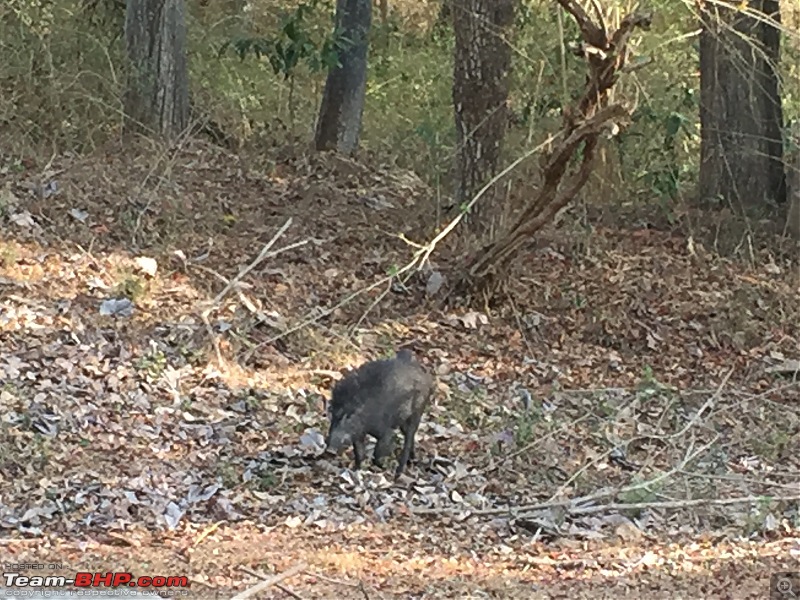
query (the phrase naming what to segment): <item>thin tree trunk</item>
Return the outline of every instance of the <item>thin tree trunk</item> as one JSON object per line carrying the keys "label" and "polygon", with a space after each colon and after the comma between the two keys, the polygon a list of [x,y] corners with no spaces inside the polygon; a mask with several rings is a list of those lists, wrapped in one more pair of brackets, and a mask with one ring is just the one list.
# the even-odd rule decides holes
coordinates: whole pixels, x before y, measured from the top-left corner
{"label": "thin tree trunk", "polygon": [[[453,99],[458,147],[457,154],[455,204],[461,207],[471,200],[477,191],[497,173],[503,142],[508,120],[507,107],[511,61],[511,48],[508,38],[514,18],[515,0],[448,0],[453,19],[455,36]],[[480,236],[491,229],[491,218],[497,214],[496,200],[501,197],[498,188],[475,204],[467,220],[473,233]]]}
{"label": "thin tree trunk", "polygon": [[126,9],[125,32],[130,71],[125,99],[125,128],[127,132],[155,133],[170,139],[177,137],[187,126],[189,111],[188,75],[187,71],[185,9],[183,0],[128,0]]}
{"label": "thin tree trunk", "polygon": [[786,225],[786,230],[795,240],[800,240],[800,122],[795,124],[793,135],[795,148],[793,160],[787,164],[787,195],[788,205]]}
{"label": "thin tree trunk", "polygon": [[[783,151],[782,134],[783,117],[775,67],[779,59],[779,32],[780,14],[777,0],[752,0],[747,11],[726,7],[715,2],[704,2],[701,14],[700,59],[701,84],[700,111],[701,133],[701,163],[699,179],[699,200],[706,202],[722,201],[737,211],[766,208],[764,200],[781,203],[787,198],[782,156]],[[749,11],[762,12],[761,18],[755,18]],[[774,23],[764,22],[765,17]]]}
{"label": "thin tree trunk", "polygon": [[367,71],[368,37],[371,25],[372,0],[337,0],[336,15],[336,28],[347,42],[347,47],[339,53],[339,65],[329,71],[324,90],[315,136],[315,145],[317,150],[335,150],[347,154],[355,152],[358,147],[365,99]]}

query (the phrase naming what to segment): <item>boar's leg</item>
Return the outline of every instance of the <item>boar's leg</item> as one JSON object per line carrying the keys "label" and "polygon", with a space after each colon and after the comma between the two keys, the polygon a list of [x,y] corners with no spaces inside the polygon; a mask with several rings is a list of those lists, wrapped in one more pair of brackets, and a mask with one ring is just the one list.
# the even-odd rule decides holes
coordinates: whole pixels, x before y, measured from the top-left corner
{"label": "boar's leg", "polygon": [[353,446],[355,462],[355,466],[356,470],[360,470],[365,456],[366,450],[366,443],[365,438],[366,437],[362,436],[358,438],[353,440]]}
{"label": "boar's leg", "polygon": [[392,453],[393,447],[394,430],[389,429],[378,439],[375,447],[373,461],[379,468],[383,468],[384,459]]}
{"label": "boar's leg", "polygon": [[410,457],[414,451],[414,439],[421,420],[421,414],[420,416],[409,420],[402,428],[404,439],[404,444],[395,475],[398,477],[404,470]]}

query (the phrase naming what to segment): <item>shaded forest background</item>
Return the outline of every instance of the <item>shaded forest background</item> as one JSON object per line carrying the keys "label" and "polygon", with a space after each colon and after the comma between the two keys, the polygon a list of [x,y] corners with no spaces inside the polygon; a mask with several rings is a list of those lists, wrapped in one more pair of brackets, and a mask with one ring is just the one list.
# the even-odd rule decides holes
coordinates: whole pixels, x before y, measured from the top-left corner
{"label": "shaded forest background", "polygon": [[[195,128],[218,133],[217,139],[233,147],[253,151],[268,167],[306,145],[314,129],[327,66],[336,52],[330,45],[333,2],[244,2],[199,0],[187,2],[190,81]],[[125,80],[124,39],[124,3],[113,0],[41,2],[11,1],[4,10],[1,35],[7,59],[0,68],[4,93],[0,103],[0,117],[6,142],[4,151],[18,157],[34,155],[40,160],[53,151],[88,152],[120,134]],[[601,162],[583,198],[596,200],[608,216],[637,204],[672,222],[685,217],[689,201],[694,197],[699,165],[698,99],[699,95],[697,12],[692,2],[656,3],[652,30],[636,39],[635,53],[655,60],[618,83],[613,96],[635,104],[632,125],[603,149]],[[376,162],[413,170],[441,195],[451,195],[455,149],[452,100],[452,29],[439,21],[440,2],[390,2],[385,12],[378,4],[373,21],[362,147]],[[581,92],[584,76],[583,59],[561,49],[561,43],[579,38],[576,24],[553,2],[522,2],[516,14],[513,44],[513,77],[510,94],[511,123],[504,148],[505,164],[545,138],[560,124],[560,109]],[[785,28],[780,69],[786,83],[782,91],[787,129],[800,115],[797,85],[797,7],[786,1],[783,11]],[[524,196],[535,179],[536,164],[524,164],[514,172],[509,193]],[[630,6],[611,4],[609,15],[624,16]],[[265,41],[279,43],[283,49],[263,48],[260,61],[254,54]]]}

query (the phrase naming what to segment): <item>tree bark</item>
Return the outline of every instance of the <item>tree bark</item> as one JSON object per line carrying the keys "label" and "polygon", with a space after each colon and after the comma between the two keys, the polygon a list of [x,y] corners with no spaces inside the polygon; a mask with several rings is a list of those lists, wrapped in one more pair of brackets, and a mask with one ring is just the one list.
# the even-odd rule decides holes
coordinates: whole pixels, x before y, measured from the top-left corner
{"label": "tree bark", "polygon": [[786,230],[789,235],[796,240],[800,240],[800,122],[797,122],[791,135],[794,139],[794,154],[792,160],[787,163],[787,198],[788,202],[786,222]]}
{"label": "tree bark", "polygon": [[130,69],[125,100],[125,129],[127,133],[135,132],[160,135],[168,139],[174,139],[187,127],[189,114],[188,74],[187,70],[185,8],[183,0],[127,0],[125,23],[126,44]]}
{"label": "tree bark", "polygon": [[359,141],[365,99],[367,71],[368,37],[371,25],[372,0],[337,0],[336,11],[336,29],[346,41],[346,46],[339,54],[339,65],[329,71],[322,99],[315,135],[315,145],[317,150],[336,150],[342,153],[351,154],[357,150]]}
{"label": "tree bark", "polygon": [[[455,34],[453,100],[458,148],[457,152],[455,200],[456,205],[463,206],[470,202],[477,191],[497,173],[508,118],[507,107],[511,61],[511,46],[508,38],[514,19],[515,0],[448,0],[447,4],[452,14]],[[480,237],[492,228],[491,217],[496,215],[499,185],[489,196],[474,205],[467,219],[471,231]]]}
{"label": "tree bark", "polygon": [[[703,1],[701,5],[700,66],[700,89],[701,157],[699,184],[700,201],[706,203],[721,200],[736,211],[766,208],[765,201],[781,203],[786,200],[786,183],[782,158],[783,150],[782,135],[783,117],[777,75],[774,68],[779,62],[779,34],[780,14],[778,0],[751,0],[747,10],[738,10],[715,2]],[[756,18],[751,11],[763,13]]]}

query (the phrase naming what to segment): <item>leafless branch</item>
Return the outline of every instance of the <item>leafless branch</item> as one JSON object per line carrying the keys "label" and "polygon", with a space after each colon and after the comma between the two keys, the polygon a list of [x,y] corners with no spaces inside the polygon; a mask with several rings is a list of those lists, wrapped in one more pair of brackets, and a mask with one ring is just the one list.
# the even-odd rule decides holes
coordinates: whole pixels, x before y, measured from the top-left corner
{"label": "leafless branch", "polygon": [[256,585],[234,596],[231,600],[244,600],[253,596],[264,590],[277,584],[305,570],[307,567],[307,563],[301,563],[285,571],[260,582]]}
{"label": "leafless branch", "polygon": [[772,502],[790,502],[800,500],[800,495],[790,495],[788,496],[751,496],[727,498],[704,498],[669,501],[661,501],[634,503],[613,503],[584,507],[576,507],[569,510],[570,515],[586,515],[612,511],[642,510],[653,509],[678,509],[699,506],[711,505],[724,506],[739,504],[759,503],[768,500]]}

